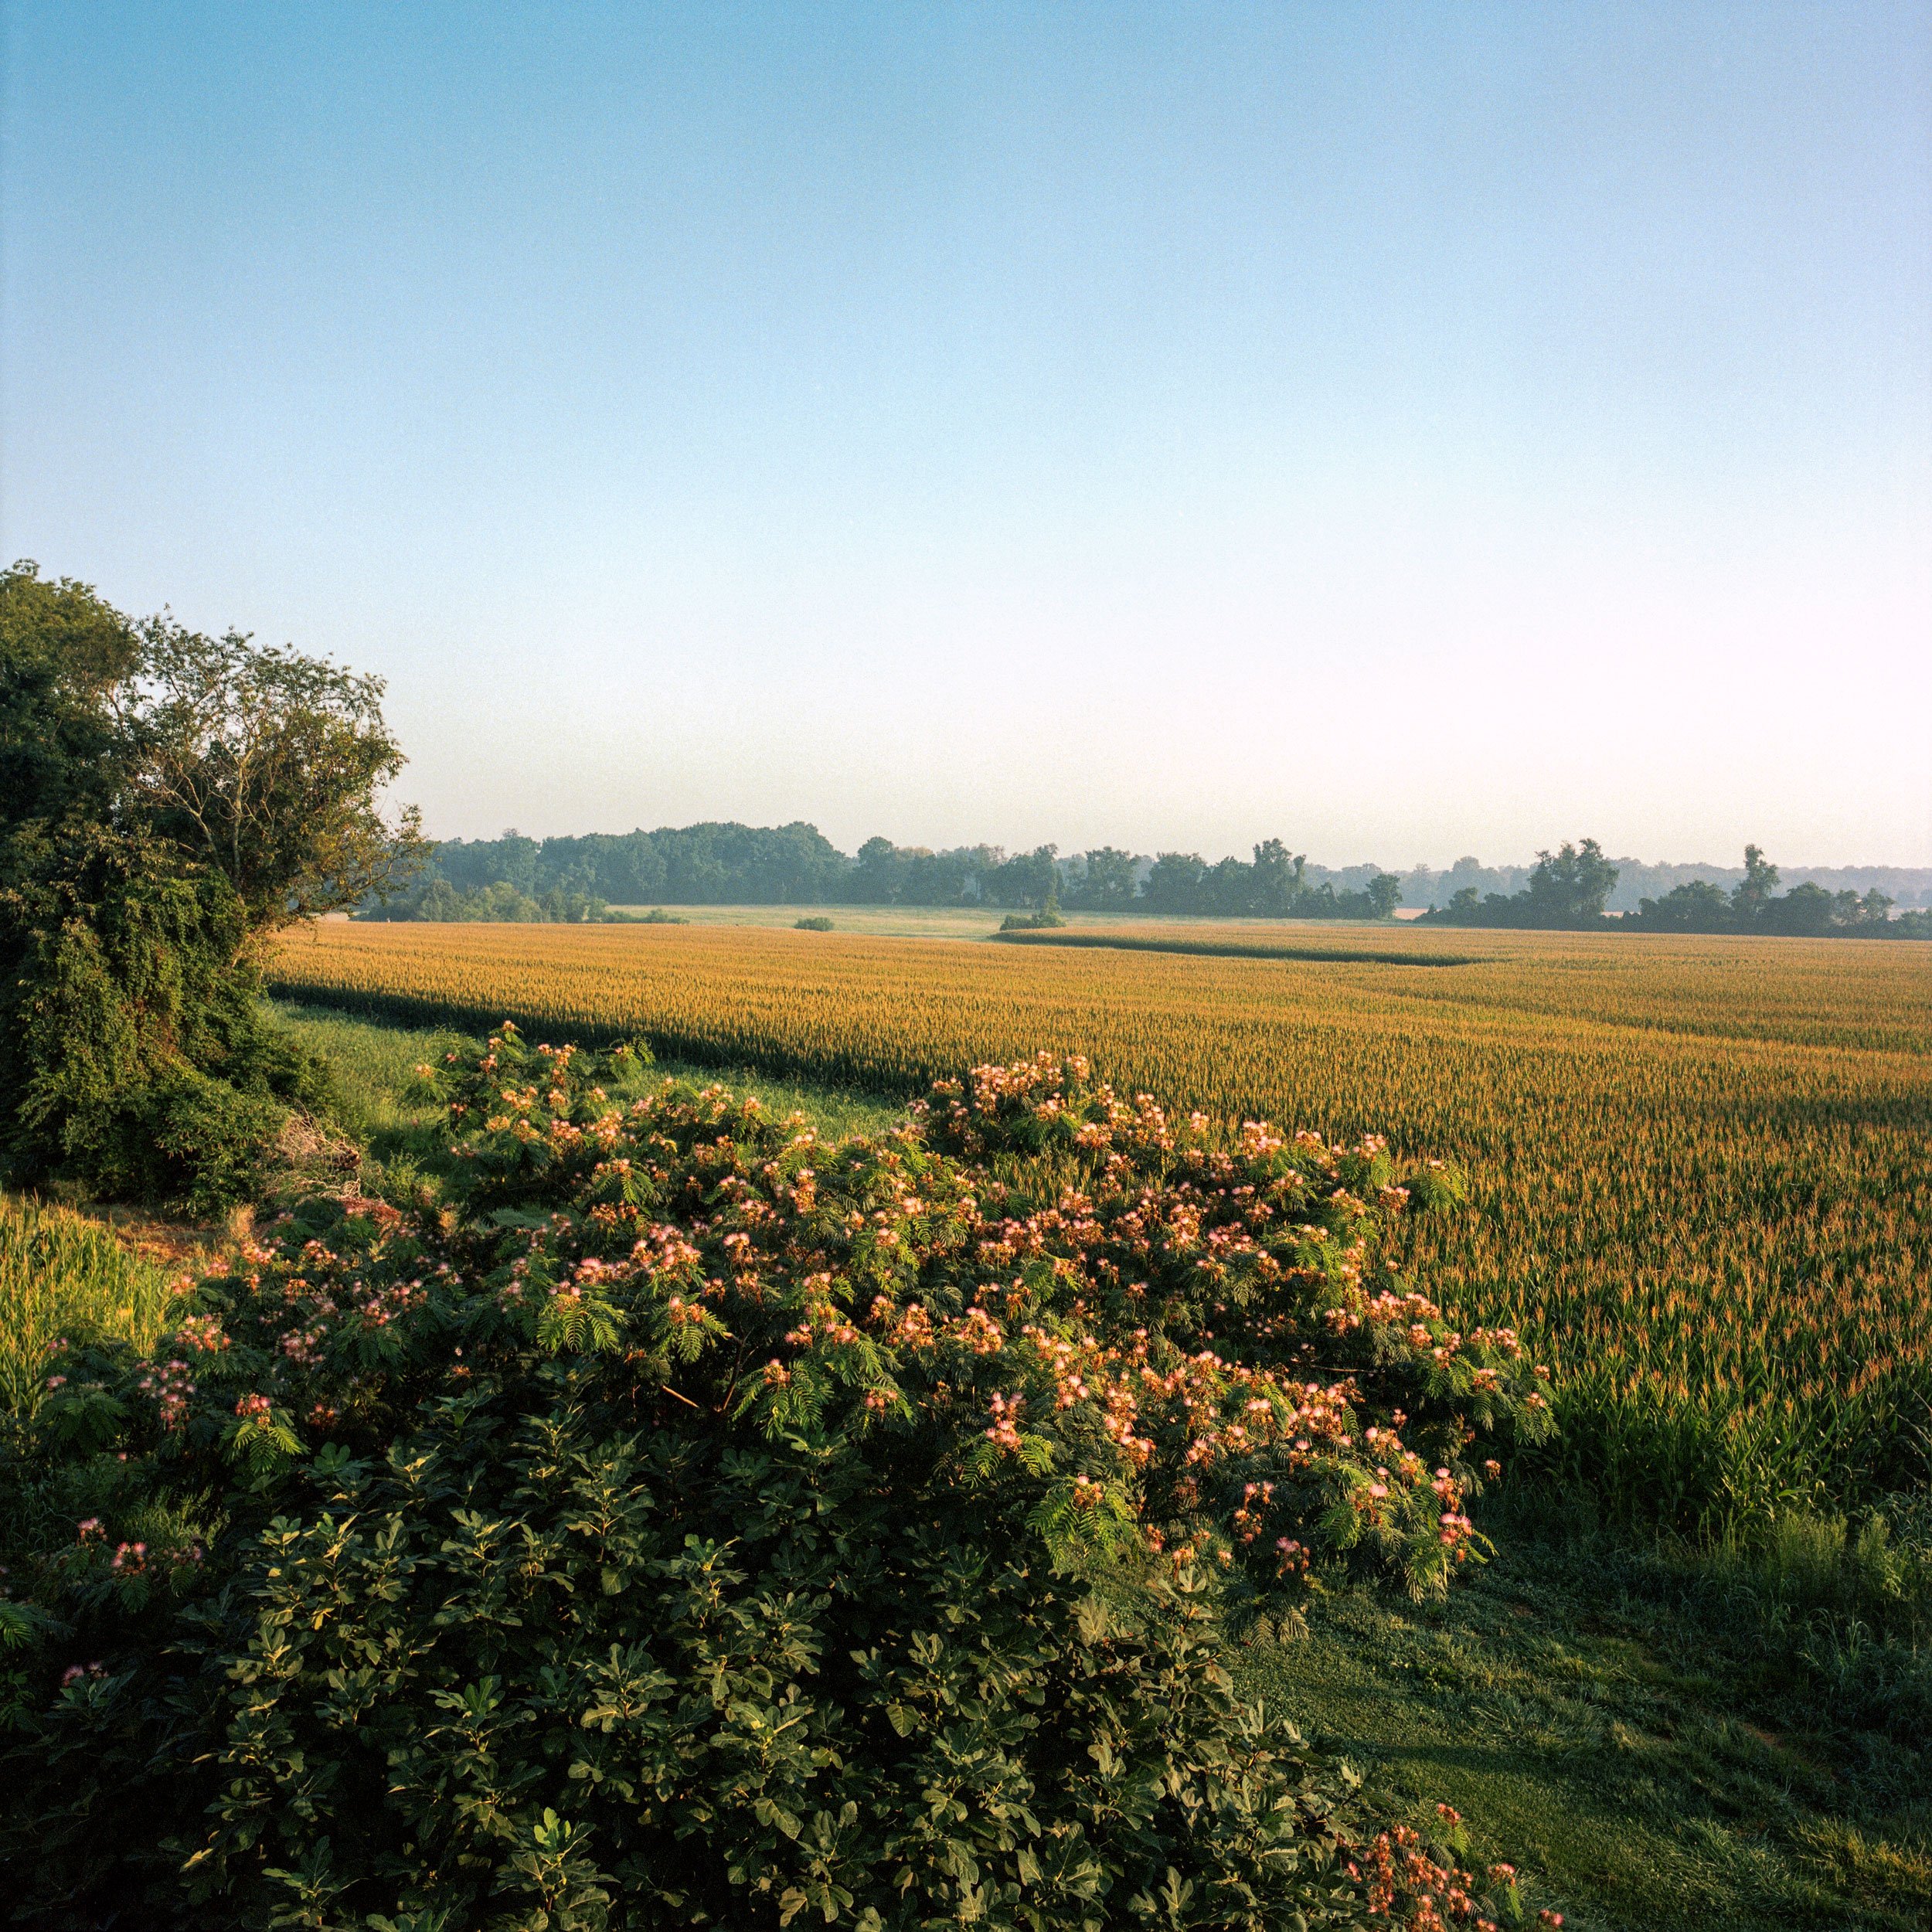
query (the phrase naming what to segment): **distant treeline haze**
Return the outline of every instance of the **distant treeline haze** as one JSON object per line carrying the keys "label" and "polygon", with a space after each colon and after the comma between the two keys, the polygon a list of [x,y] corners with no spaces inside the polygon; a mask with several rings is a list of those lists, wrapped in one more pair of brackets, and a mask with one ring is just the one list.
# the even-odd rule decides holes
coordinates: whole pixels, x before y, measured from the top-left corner
{"label": "distant treeline haze", "polygon": [[[1572,879],[1576,848],[1543,855],[1535,866],[1485,866],[1468,857],[1442,872],[1421,866],[1401,875],[1370,864],[1334,869],[1311,863],[1274,838],[1254,847],[1252,860],[1168,852],[1151,857],[1108,846],[1063,856],[1050,844],[1017,855],[985,843],[935,851],[874,837],[849,855],[804,821],[774,828],[723,823],[537,839],[511,831],[498,838],[440,844],[413,888],[366,916],[395,918],[583,920],[607,917],[610,906],[750,904],[1041,906],[1052,900],[1072,909],[1247,917],[1388,917],[1398,906],[1436,910],[1456,923],[1573,924],[1621,911],[1664,927],[1727,930],[1736,888],[1755,906],[1764,895],[1760,859],[1736,867],[1607,860],[1591,840],[1587,879]],[[1804,930],[1844,927],[1849,896],[1868,920],[1881,895],[1885,910],[1932,906],[1932,869],[1866,867],[1794,870],[1785,883],[1801,889]],[[1815,893],[1832,899],[1833,915],[1821,918]]]}
{"label": "distant treeline haze", "polygon": [[1755,845],[1747,845],[1743,873],[1729,891],[1709,879],[1692,879],[1657,898],[1643,897],[1636,912],[1614,917],[1605,911],[1610,896],[1619,883],[1620,867],[1605,856],[1594,839],[1541,853],[1523,890],[1512,894],[1479,894],[1472,886],[1460,888],[1448,903],[1424,914],[1425,921],[1460,926],[1531,929],[1586,930],[1600,927],[1657,932],[1932,938],[1932,912],[1913,911],[1894,918],[1893,899],[1877,889],[1833,890],[1807,880],[1779,894],[1780,871]]}
{"label": "distant treeline haze", "polygon": [[872,838],[852,856],[841,852],[813,826],[801,822],[772,828],[726,824],[536,840],[512,832],[496,840],[449,842],[437,847],[417,888],[389,907],[389,917],[596,917],[602,906],[674,904],[889,904],[1039,908],[1053,902],[1077,908],[1264,917],[1382,917],[1400,903],[1400,880],[1371,865],[1339,873],[1309,866],[1277,839],[1263,842],[1250,862],[1230,858],[1211,864],[1196,854],[1164,853],[1151,859],[1110,847],[1064,859],[1051,844],[1018,855],[988,844],[935,852]]}

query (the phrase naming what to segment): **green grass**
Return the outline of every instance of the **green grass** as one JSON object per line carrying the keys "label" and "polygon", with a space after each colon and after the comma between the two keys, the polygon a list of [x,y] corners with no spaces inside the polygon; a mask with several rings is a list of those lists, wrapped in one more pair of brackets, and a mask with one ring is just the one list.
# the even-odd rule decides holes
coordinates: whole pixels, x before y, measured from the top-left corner
{"label": "green grass", "polygon": [[62,1335],[123,1338],[147,1349],[158,1335],[170,1298],[172,1278],[164,1270],[132,1254],[108,1226],[66,1208],[13,1196],[0,1195],[0,1410],[29,1414],[37,1406],[50,1369],[48,1349]]}
{"label": "green grass", "polygon": [[1932,1920],[1932,1669],[1925,1547],[1912,1551],[1904,1581],[1834,1524],[1792,1524],[1782,1547],[1755,1555],[1672,1556],[1592,1536],[1566,1538],[1519,1522],[1495,1526],[1498,1556],[1439,1605],[1416,1606],[1365,1587],[1318,1594],[1294,1638],[1255,1642],[1246,1662],[1247,1686],[1355,1764],[1389,1810],[1431,1818],[1438,1800],[1461,1811],[1475,1857],[1512,1862],[1533,1879],[1536,1902],[1560,1908],[1572,1929],[1923,1928]]}
{"label": "green grass", "polygon": [[[438,1172],[447,1163],[447,1140],[440,1127],[440,1109],[417,1090],[413,1070],[419,1063],[437,1063],[464,1037],[457,1030],[391,1025],[317,1005],[277,1002],[274,1010],[303,1043],[327,1058],[335,1073],[338,1123],[363,1145],[383,1174],[393,1177]],[[801,1111],[822,1135],[835,1139],[883,1131],[903,1117],[903,1103],[884,1097],[774,1077],[751,1069],[705,1066],[675,1060],[658,1060],[648,1077],[651,1082],[671,1077],[756,1095],[764,1106],[780,1116]]]}
{"label": "green grass", "polygon": [[749,1067],[723,1068],[660,1058],[653,1068],[654,1078],[672,1077],[702,1086],[718,1083],[735,1092],[755,1095],[767,1111],[781,1116],[799,1111],[826,1138],[842,1139],[886,1131],[906,1118],[906,1103],[894,1097],[781,1078]]}

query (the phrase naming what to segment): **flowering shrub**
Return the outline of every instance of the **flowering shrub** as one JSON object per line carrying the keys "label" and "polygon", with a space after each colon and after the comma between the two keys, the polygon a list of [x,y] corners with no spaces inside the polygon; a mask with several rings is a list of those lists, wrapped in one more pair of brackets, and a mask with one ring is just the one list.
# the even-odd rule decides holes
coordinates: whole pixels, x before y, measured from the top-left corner
{"label": "flowering shrub", "polygon": [[1439,1590],[1475,1547],[1466,1512],[1480,1438],[1547,1430],[1547,1387],[1508,1332],[1458,1333],[1427,1299],[1376,1272],[1376,1232],[1406,1201],[1385,1149],[1168,1117],[1046,1058],[940,1084],[896,1134],[836,1146],[712,1088],[613,1100],[585,1055],[525,1045],[512,1028],[444,1070],[461,1209],[315,1202],[245,1247],[237,1273],[202,1284],[151,1362],[70,1349],[29,1451],[38,1515],[10,1524],[17,1747],[7,1767],[26,1894],[49,1922],[88,1924],[139,1898],[143,1923],[334,1927],[783,1925],[801,1916],[869,1927],[1481,1923],[1515,1902],[1437,1847],[1361,1836],[1345,1781],[1266,1713],[1239,1705],[1223,1662],[1225,1617],[1333,1565],[1379,1566],[1412,1590]]}

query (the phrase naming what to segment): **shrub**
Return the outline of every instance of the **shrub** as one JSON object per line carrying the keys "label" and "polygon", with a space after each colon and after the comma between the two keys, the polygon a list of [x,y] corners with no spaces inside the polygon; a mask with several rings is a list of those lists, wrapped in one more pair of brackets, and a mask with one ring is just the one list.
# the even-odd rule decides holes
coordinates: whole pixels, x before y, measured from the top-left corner
{"label": "shrub", "polygon": [[802,917],[794,922],[796,930],[824,932],[834,930],[834,921],[828,916],[817,915]]}
{"label": "shrub", "polygon": [[0,1136],[11,1179],[19,1183],[70,1178],[97,1194],[141,1199],[174,1213],[206,1216],[257,1194],[291,1105],[325,1109],[330,1096],[326,1069],[277,1028],[260,1006],[259,967],[241,949],[247,929],[240,902],[217,874],[185,880],[114,868],[97,902],[29,946],[14,1029],[0,1039],[0,1070],[12,1077],[17,1099]]}
{"label": "shrub", "polygon": [[1464,1883],[1425,1858],[1352,1853],[1348,1782],[1265,1713],[1236,1704],[1223,1660],[1226,1623],[1325,1563],[1371,1563],[1433,1590],[1470,1553],[1466,1449],[1481,1430],[1544,1430],[1546,1392],[1508,1335],[1454,1335],[1428,1302],[1373,1273],[1373,1233],[1403,1202],[1384,1151],[1168,1119],[1046,1059],[940,1084],[899,1134],[834,1148],[714,1088],[611,1102],[584,1055],[526,1047],[508,1027],[447,1076],[462,1209],[315,1202],[243,1250],[238,1272],[204,1284],[151,1360],[100,1345],[68,1350],[2,1495],[15,1600],[12,1853],[29,1922],[322,1926],[784,1924],[802,1913],[868,1927],[1353,1924],[1388,1898]]}

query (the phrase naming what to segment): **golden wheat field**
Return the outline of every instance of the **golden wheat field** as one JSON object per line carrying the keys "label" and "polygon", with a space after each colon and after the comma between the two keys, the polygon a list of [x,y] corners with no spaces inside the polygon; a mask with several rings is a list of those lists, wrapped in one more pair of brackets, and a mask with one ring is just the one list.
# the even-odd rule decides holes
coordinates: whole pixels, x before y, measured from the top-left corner
{"label": "golden wheat field", "polygon": [[1621,1509],[1707,1529],[1781,1500],[1838,1505],[1923,1477],[1932,1450],[1932,949],[1910,944],[1186,925],[1166,921],[991,944],[713,926],[658,928],[329,924],[289,938],[271,975],[276,989],[311,1000],[484,1026],[507,1016],[550,1036],[636,1035],[679,1055],[903,1093],[968,1063],[1051,1050],[1087,1053],[1101,1076],[1168,1101],[1345,1134],[1378,1131],[1406,1154],[1451,1158],[1470,1175],[1470,1208],[1406,1226],[1401,1260],[1430,1292],[1469,1321],[1511,1321],[1534,1335],[1564,1379],[1564,1454]]}

